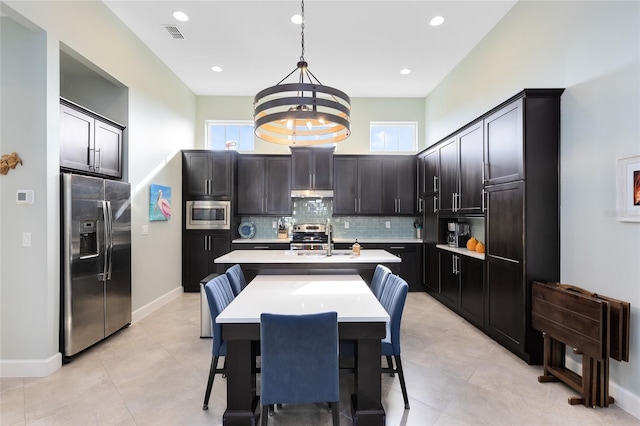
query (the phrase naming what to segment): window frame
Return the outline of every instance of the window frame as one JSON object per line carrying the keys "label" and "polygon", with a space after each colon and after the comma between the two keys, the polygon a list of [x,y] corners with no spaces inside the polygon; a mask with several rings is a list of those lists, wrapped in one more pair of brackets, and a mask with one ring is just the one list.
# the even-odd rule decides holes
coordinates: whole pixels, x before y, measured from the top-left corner
{"label": "window frame", "polygon": [[214,148],[210,139],[210,129],[211,125],[223,127],[229,127],[233,126],[242,127],[251,127],[252,131],[251,133],[253,137],[252,141],[253,145],[253,150],[239,150],[239,144],[236,148],[237,152],[251,153],[255,153],[255,134],[253,130],[254,126],[253,120],[205,120],[205,149],[212,150],[222,150],[226,149],[225,147],[219,148]]}
{"label": "window frame", "polygon": [[[416,153],[418,150],[418,129],[419,123],[416,121],[369,121],[369,152],[376,154],[399,154]],[[404,127],[409,127],[412,131],[412,139],[413,137],[412,149],[407,151],[405,150],[372,150],[372,146],[374,130],[377,127],[397,128]]]}

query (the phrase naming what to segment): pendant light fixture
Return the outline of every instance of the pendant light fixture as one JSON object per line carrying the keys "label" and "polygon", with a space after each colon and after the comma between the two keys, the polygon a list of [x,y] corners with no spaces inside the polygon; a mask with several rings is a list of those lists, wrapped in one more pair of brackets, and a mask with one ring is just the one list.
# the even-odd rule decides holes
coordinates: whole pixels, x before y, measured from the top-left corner
{"label": "pendant light fixture", "polygon": [[[304,57],[305,50],[304,39],[305,22],[304,17],[304,0],[302,0],[301,9],[301,55],[296,68],[278,83],[259,92],[254,99],[254,127],[256,136],[266,141],[279,144],[301,146],[324,144],[339,142],[350,136],[350,98],[342,91],[322,84],[310,71]],[[283,83],[297,71],[298,79],[296,83]]]}

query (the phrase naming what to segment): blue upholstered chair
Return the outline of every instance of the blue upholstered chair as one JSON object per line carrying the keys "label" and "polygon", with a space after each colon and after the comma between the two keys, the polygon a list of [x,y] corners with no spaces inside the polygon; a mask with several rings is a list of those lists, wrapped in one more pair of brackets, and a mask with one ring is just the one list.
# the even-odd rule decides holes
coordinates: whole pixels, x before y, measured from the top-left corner
{"label": "blue upholstered chair", "polygon": [[[398,276],[393,274],[388,274],[385,280],[380,298],[380,302],[390,316],[390,320],[387,325],[385,338],[381,340],[381,355],[386,357],[388,367],[380,369],[382,373],[388,373],[393,377],[398,372],[406,410],[410,408],[402,366],[400,354],[400,327],[402,314],[408,291],[408,285],[405,280]],[[340,357],[352,357],[355,353],[355,342],[350,340],[340,341]],[[346,366],[343,370],[349,371],[354,370]],[[393,360],[395,357],[396,368],[393,367]]]}
{"label": "blue upholstered chair", "polygon": [[298,315],[285,315],[262,313],[261,318],[261,403],[263,408],[261,422],[263,426],[267,425],[269,409],[275,404],[296,403],[330,402],[331,406],[334,426],[339,425],[339,406],[338,333],[337,312],[327,312],[325,313]]}
{"label": "blue upholstered chair", "polygon": [[247,283],[242,270],[239,264],[237,264],[227,269],[225,273],[231,285],[234,295],[236,296],[246,287]]}
{"label": "blue upholstered chair", "polygon": [[391,274],[391,270],[387,267],[380,264],[376,266],[373,277],[371,283],[371,289],[378,299],[380,299],[382,293],[386,278]]}
{"label": "blue upholstered chair", "polygon": [[[380,301],[390,317],[390,321],[387,325],[386,337],[381,341],[381,355],[387,358],[388,367],[382,369],[382,372],[387,372],[392,374],[397,372],[399,377],[404,400],[405,408],[410,409],[403,370],[401,361],[400,328],[402,315],[408,291],[408,285],[405,280],[396,275],[390,275],[386,280]],[[393,367],[392,358],[395,360],[396,368]]]}
{"label": "blue upholstered chair", "polygon": [[212,322],[213,343],[212,350],[212,359],[204,401],[203,406],[203,410],[207,410],[215,374],[218,373],[225,373],[225,368],[218,368],[217,365],[220,356],[226,356],[226,344],[221,337],[221,324],[216,323],[216,318],[229,304],[235,297],[228,279],[226,275],[221,274],[208,282],[205,286],[205,291],[211,314]]}

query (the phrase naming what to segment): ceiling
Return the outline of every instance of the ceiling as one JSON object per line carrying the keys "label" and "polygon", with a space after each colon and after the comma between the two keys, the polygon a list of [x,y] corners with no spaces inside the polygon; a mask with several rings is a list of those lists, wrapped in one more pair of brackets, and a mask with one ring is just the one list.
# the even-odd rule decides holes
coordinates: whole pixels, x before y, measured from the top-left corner
{"label": "ceiling", "polygon": [[[422,1],[306,0],[305,5],[305,59],[309,64],[309,69],[323,84],[343,90],[351,97],[425,97],[454,68],[515,4],[518,0],[484,1]],[[291,22],[290,17],[301,12],[300,1],[246,1],[102,0],[196,95],[253,96],[259,91],[278,82],[295,69],[301,53],[300,26]],[[184,12],[191,18],[186,22],[179,22],[171,16],[176,9]],[[185,39],[174,39],[165,28],[166,24],[175,26]],[[445,22],[437,27],[429,26],[429,20],[436,15],[444,16]],[[222,68],[223,72],[212,72],[211,67],[216,65]],[[412,71],[407,76],[399,73],[404,67]]]}

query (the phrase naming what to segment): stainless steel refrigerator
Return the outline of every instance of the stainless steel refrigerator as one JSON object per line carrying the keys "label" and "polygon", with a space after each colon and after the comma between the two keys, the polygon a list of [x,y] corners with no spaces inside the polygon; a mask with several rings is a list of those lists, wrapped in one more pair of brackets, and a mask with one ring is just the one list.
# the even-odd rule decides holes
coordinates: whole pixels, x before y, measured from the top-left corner
{"label": "stainless steel refrigerator", "polygon": [[61,261],[61,309],[60,348],[65,362],[70,361],[74,355],[107,337],[131,323],[131,196],[129,183],[66,173],[61,175]]}

